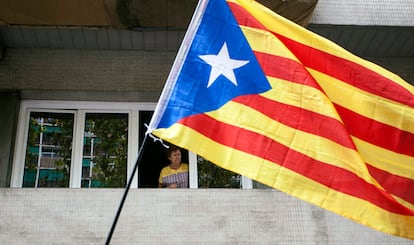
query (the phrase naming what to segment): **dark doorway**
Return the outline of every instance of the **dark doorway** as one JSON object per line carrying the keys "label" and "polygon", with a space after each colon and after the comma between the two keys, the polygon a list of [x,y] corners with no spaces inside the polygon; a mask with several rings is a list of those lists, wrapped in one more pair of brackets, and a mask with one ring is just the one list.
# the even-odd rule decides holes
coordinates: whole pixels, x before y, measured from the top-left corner
{"label": "dark doorway", "polygon": [[[169,161],[166,154],[166,148],[158,141],[154,142],[151,138],[147,138],[148,141],[144,150],[140,164],[138,170],[138,188],[158,188],[158,180],[161,169],[169,164]],[[148,125],[150,121],[154,111],[139,111],[139,140],[141,146],[147,128],[144,124]],[[188,163],[188,150],[182,150],[182,162]]]}

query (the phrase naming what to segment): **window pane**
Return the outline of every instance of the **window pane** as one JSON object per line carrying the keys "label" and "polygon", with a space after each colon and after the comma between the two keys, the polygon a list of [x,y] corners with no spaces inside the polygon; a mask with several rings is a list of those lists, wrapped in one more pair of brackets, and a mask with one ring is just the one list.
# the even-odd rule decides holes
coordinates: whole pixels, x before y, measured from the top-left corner
{"label": "window pane", "polygon": [[241,177],[240,175],[227,170],[223,169],[199,156],[197,156],[198,181],[198,187],[201,188],[240,188],[241,184]]}
{"label": "window pane", "polygon": [[28,134],[23,182],[23,187],[68,187],[69,183],[69,177],[71,161],[73,129],[74,115],[70,113],[54,113],[32,112],[30,115],[30,120]]}
{"label": "window pane", "polygon": [[125,187],[127,176],[127,152],[128,120],[128,114],[102,113],[86,113],[84,138],[84,142],[82,168],[82,187]]}
{"label": "window pane", "polygon": [[272,188],[268,186],[259,182],[253,180],[253,188],[256,189],[269,189]]}

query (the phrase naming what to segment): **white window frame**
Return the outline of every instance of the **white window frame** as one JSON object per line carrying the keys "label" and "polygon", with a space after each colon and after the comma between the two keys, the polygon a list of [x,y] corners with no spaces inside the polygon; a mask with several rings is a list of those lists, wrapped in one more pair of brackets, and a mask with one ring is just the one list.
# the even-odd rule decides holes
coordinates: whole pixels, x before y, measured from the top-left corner
{"label": "white window frame", "polygon": [[[17,136],[16,141],[14,153],[14,158],[12,171],[11,178],[11,182],[10,187],[22,187],[23,181],[24,167],[26,154],[27,140],[29,128],[30,119],[29,118],[31,112],[45,112],[45,111],[41,109],[35,108],[29,108],[23,109],[21,106],[20,110],[18,122],[18,130],[16,136]],[[46,112],[54,113],[60,113],[73,114],[75,123],[77,115],[76,110],[48,109]],[[71,156],[73,160],[74,155],[74,151],[72,148],[72,154]],[[72,173],[72,165],[71,167],[71,175]],[[20,164],[15,164],[19,162]]]}
{"label": "white window frame", "polygon": [[[139,128],[135,125],[139,125],[139,111],[154,111],[157,103],[145,102],[105,102],[83,101],[60,101],[38,100],[25,100],[21,102],[17,128],[16,138],[12,169],[10,187],[13,188],[21,188],[23,184],[24,166],[25,162],[30,112],[41,112],[74,113],[74,119],[73,143],[72,154],[72,159],[70,173],[69,188],[81,188],[83,144],[83,140],[85,117],[87,113],[128,113],[128,137],[127,170],[127,182],[130,177],[138,156],[139,146]],[[189,152],[189,187],[196,190],[198,187],[197,155],[193,152]],[[252,189],[252,180],[246,177],[242,176],[241,188],[246,189]],[[138,171],[135,172],[133,180],[131,184],[131,188],[138,188]]]}

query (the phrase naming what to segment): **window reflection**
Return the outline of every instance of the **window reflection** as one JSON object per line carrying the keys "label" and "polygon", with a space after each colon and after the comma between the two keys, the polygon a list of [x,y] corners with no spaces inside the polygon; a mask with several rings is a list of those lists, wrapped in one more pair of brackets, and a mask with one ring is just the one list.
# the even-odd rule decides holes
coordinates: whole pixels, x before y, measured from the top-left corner
{"label": "window reflection", "polygon": [[125,187],[126,183],[127,160],[128,128],[128,114],[108,113],[86,113],[84,138],[84,142],[82,166],[82,187],[90,188],[97,187]]}
{"label": "window reflection", "polygon": [[271,187],[256,181],[253,181],[253,188],[256,189],[271,189]]}
{"label": "window reflection", "polygon": [[23,187],[68,187],[69,183],[69,177],[71,162],[73,127],[74,115],[67,113],[51,113],[31,112],[30,116],[24,174],[23,181]]}
{"label": "window reflection", "polygon": [[218,166],[199,156],[197,156],[198,181],[198,187],[201,188],[241,188],[241,176],[235,173],[224,169]]}

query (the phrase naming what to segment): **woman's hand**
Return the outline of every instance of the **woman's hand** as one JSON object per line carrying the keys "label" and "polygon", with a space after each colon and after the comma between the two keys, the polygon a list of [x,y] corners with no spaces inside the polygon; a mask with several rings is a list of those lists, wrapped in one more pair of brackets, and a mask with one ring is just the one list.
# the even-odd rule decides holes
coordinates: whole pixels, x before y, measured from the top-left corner
{"label": "woman's hand", "polygon": [[168,185],[167,188],[178,188],[178,187],[177,183],[175,183]]}

